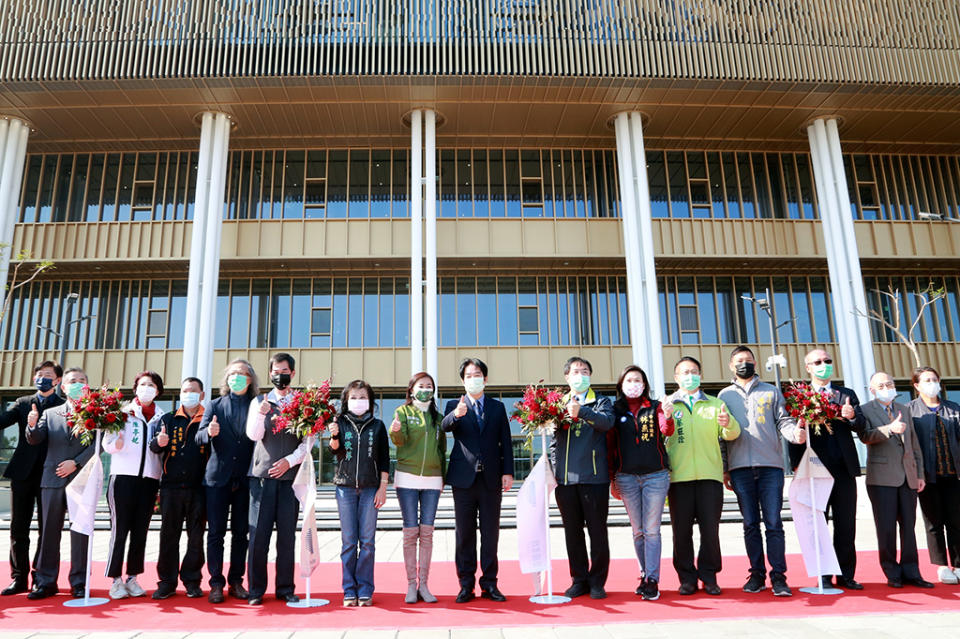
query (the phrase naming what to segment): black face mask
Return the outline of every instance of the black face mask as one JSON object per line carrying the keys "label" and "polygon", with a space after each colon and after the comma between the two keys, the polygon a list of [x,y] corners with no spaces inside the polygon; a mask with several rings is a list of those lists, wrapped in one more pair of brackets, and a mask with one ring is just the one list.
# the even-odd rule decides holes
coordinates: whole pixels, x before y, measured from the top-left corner
{"label": "black face mask", "polygon": [[741,379],[752,379],[755,374],[755,364],[752,362],[744,362],[737,365],[736,372],[737,377]]}
{"label": "black face mask", "polygon": [[287,373],[278,373],[271,375],[271,381],[275,388],[279,390],[286,389],[290,384],[291,379],[291,375]]}

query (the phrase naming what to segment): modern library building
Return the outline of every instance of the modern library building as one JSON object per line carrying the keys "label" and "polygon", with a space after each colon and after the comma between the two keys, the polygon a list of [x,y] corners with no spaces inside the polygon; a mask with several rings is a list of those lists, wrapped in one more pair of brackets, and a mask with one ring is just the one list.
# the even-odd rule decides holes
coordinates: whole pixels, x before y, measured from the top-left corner
{"label": "modern library building", "polygon": [[[948,394],[960,394],[960,6],[955,0],[791,1],[509,0],[9,0],[0,6],[0,237],[6,245],[1,273],[11,279],[18,252],[27,253],[17,279],[26,279],[34,262],[53,261],[54,267],[22,287],[9,278],[9,304],[0,326],[0,396],[5,402],[32,390],[32,366],[47,358],[85,367],[92,382],[127,388],[141,369],[157,370],[174,392],[182,376],[197,375],[215,389],[226,361],[244,357],[262,374],[273,351],[294,354],[300,384],[330,379],[335,388],[361,376],[375,387],[388,420],[415,370],[434,373],[445,398],[460,393],[457,362],[474,355],[490,364],[489,391],[512,403],[528,383],[562,384],[562,362],[575,353],[592,362],[594,386],[610,393],[623,366],[638,362],[658,392],[674,390],[673,365],[684,354],[701,360],[707,391],[729,384],[728,355],[737,343],[754,346],[764,378],[773,336],[786,360],[783,379],[804,377],[803,354],[822,345],[836,357],[840,377],[863,396],[872,371],[890,371],[906,394],[915,358],[892,330],[865,316],[872,312],[913,332],[922,362],[940,368]],[[916,293],[933,288],[945,294],[924,309]]]}

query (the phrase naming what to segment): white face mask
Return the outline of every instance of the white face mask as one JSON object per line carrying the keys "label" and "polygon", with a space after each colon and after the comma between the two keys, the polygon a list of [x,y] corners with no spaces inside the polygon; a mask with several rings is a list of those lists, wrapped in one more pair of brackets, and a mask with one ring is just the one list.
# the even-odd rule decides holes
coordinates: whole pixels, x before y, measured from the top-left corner
{"label": "white face mask", "polygon": [[157,389],[149,386],[138,386],[136,390],[136,395],[141,404],[151,403],[157,395]]}
{"label": "white face mask", "polygon": [[483,390],[485,385],[483,377],[472,377],[464,380],[464,387],[468,394],[475,395],[481,393]]}
{"label": "white face mask", "polygon": [[359,417],[367,413],[369,409],[369,400],[365,398],[348,398],[348,411],[352,414]]}
{"label": "white face mask", "polygon": [[919,390],[925,397],[934,398],[939,395],[941,388],[939,382],[933,381],[928,381],[919,384]]}
{"label": "white face mask", "polygon": [[180,402],[183,407],[187,409],[191,409],[197,406],[200,401],[200,392],[181,392],[180,397]]}
{"label": "white face mask", "polygon": [[881,388],[876,391],[875,395],[879,401],[885,404],[889,404],[891,402],[896,398],[897,394],[896,389],[888,388]]}
{"label": "white face mask", "polygon": [[622,385],[623,394],[627,397],[632,399],[639,398],[642,394],[644,390],[644,384],[641,382],[629,382]]}
{"label": "white face mask", "polygon": [[431,404],[430,401],[422,402],[413,398],[412,403],[415,407],[421,411],[426,412],[429,408]]}

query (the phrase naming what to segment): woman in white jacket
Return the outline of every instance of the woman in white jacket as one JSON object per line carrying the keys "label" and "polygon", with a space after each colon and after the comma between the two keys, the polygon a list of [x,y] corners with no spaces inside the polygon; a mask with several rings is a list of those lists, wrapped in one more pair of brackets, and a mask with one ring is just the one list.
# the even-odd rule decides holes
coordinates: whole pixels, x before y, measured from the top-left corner
{"label": "woman in white jacket", "polygon": [[[114,579],[109,593],[112,599],[143,596],[145,592],[135,578],[143,572],[146,538],[156,499],[161,471],[160,457],[149,450],[149,445],[163,412],[153,401],[163,390],[162,378],[154,371],[144,371],[136,376],[133,387],[136,398],[122,408],[127,417],[123,432],[104,436],[103,448],[111,457],[108,499],[111,521],[111,540],[106,575]],[[124,552],[128,536],[130,541],[126,564],[127,580],[122,581]]]}

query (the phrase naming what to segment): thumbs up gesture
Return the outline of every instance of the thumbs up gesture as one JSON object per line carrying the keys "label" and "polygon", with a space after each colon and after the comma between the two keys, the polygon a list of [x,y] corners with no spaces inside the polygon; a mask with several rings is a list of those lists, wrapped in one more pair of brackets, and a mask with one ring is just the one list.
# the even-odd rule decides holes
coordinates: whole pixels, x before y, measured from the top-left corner
{"label": "thumbs up gesture", "polygon": [[468,409],[466,401],[464,396],[461,396],[460,400],[455,409],[454,414],[457,419],[462,418],[466,414]]}
{"label": "thumbs up gesture", "polygon": [[220,427],[215,414],[208,426],[208,433],[211,438],[218,436],[220,432]]}
{"label": "thumbs up gesture", "polygon": [[169,443],[169,437],[166,431],[165,425],[161,425],[161,429],[159,434],[157,436],[157,444],[162,448],[166,447]]}
{"label": "thumbs up gesture", "polygon": [[34,428],[38,422],[40,414],[36,403],[32,403],[31,410],[28,414],[27,423],[30,428]]}
{"label": "thumbs up gesture", "polygon": [[570,399],[567,404],[567,411],[571,418],[577,419],[581,405],[577,399],[576,395],[572,395]]}
{"label": "thumbs up gesture", "polygon": [[717,424],[722,428],[727,428],[729,424],[730,420],[729,415],[727,412],[725,404],[721,404],[720,410],[717,419]]}
{"label": "thumbs up gesture", "polygon": [[338,425],[336,421],[332,421],[327,425],[327,430],[331,438],[337,437],[339,433],[339,429]]}
{"label": "thumbs up gesture", "polygon": [[391,424],[390,431],[393,432],[399,432],[401,429],[401,423],[395,416]]}
{"label": "thumbs up gesture", "polygon": [[271,410],[271,401],[264,399],[259,406],[259,413],[262,415],[267,415]]}
{"label": "thumbs up gesture", "polygon": [[902,420],[902,412],[898,412],[896,419],[889,425],[891,432],[898,434],[903,434],[906,428],[906,424]]}
{"label": "thumbs up gesture", "polygon": [[841,411],[841,417],[846,420],[850,421],[854,419],[855,415],[854,407],[852,407],[850,397],[848,396],[842,406]]}

